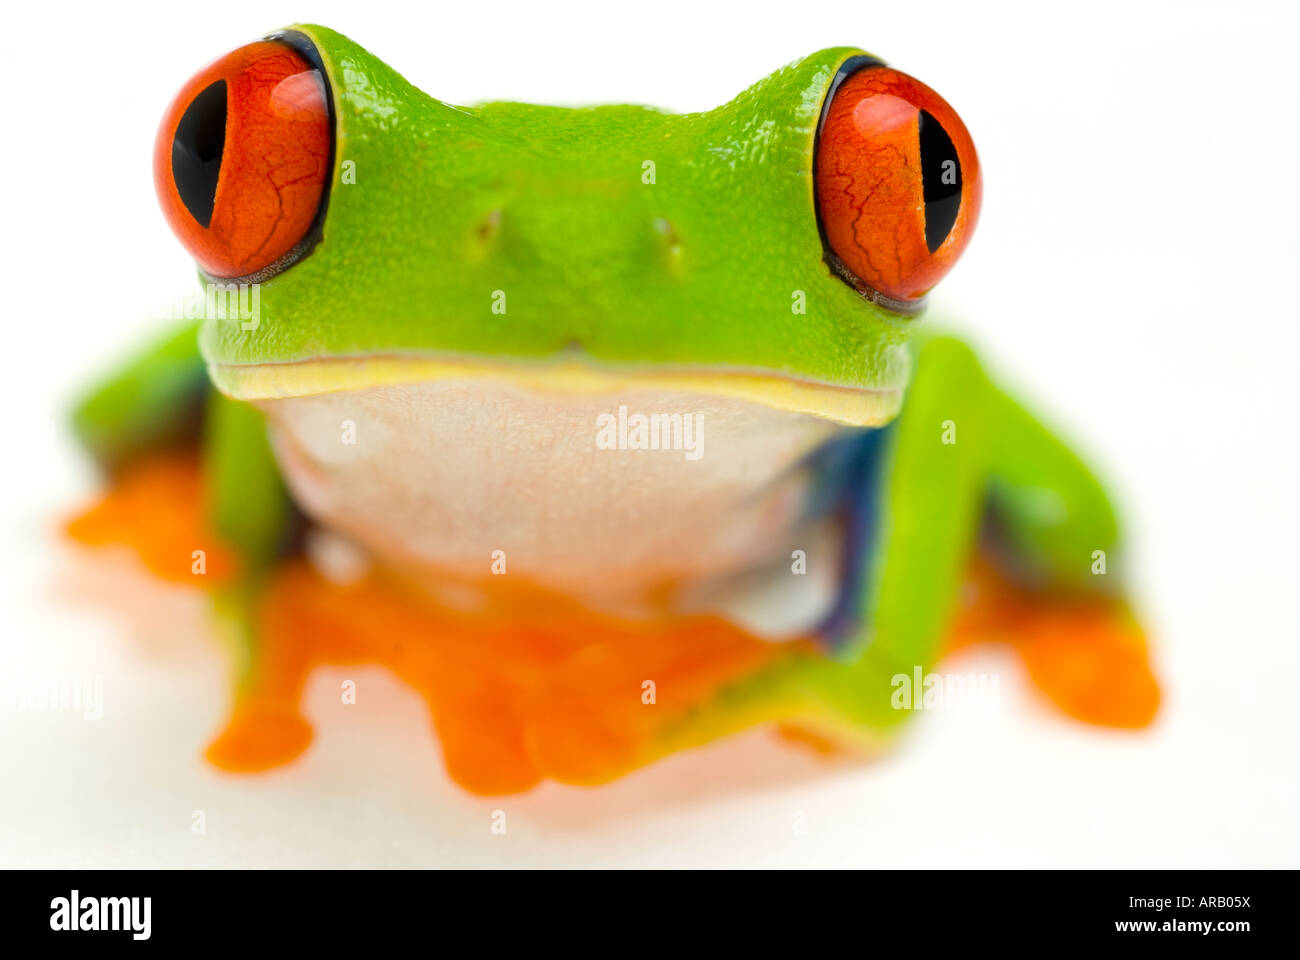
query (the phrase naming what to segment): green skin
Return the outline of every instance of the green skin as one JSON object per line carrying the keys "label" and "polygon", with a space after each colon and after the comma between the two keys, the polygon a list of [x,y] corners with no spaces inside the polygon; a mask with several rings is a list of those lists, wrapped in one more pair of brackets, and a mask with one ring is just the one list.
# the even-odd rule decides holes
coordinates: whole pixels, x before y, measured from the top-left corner
{"label": "green skin", "polygon": [[[328,75],[337,116],[336,168],[321,242],[309,256],[262,284],[260,324],[248,332],[237,318],[205,320],[147,351],[83,400],[74,419],[81,440],[111,469],[185,432],[179,417],[208,371],[218,389],[230,367],[325,358],[421,355],[510,360],[574,356],[604,368],[766,372],[816,383],[871,390],[909,386],[886,455],[870,578],[861,591],[863,634],[833,657],[793,654],[729,687],[665,733],[664,749],[686,746],[761,720],[788,716],[877,742],[908,714],[891,708],[891,676],[934,664],[985,514],[992,503],[1017,570],[1043,589],[1093,593],[1115,590],[1113,577],[1091,575],[1093,552],[1116,550],[1117,523],[1098,481],[1065,445],[988,379],[968,346],[947,337],[913,338],[916,322],[865,300],[826,266],[814,211],[812,168],[818,115],[837,67],[857,49],[830,48],[781,69],[715,111],[677,116],[633,105],[571,109],[506,102],[461,109],[430,98],[350,40],[320,26],[298,26],[317,48]],[[242,688],[256,686],[256,642],[249,613],[294,515],[257,409],[213,391],[206,407],[204,450],[212,523],[245,559],[246,579],[217,599],[243,638]],[[509,315],[491,313],[487,292],[509,290]],[[806,312],[790,310],[792,291],[806,292]],[[948,420],[955,425],[957,443],[941,440]],[[654,162],[654,184],[643,182],[646,160]],[[350,161],[356,184],[340,179]]]}

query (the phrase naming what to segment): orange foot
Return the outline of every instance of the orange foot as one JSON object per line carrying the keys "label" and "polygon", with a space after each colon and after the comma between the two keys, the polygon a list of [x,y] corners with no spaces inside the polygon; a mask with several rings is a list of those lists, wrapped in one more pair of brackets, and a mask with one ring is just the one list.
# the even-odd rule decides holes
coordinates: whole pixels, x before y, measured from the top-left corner
{"label": "orange foot", "polygon": [[309,744],[312,729],[297,711],[306,678],[318,664],[371,663],[384,666],[421,695],[428,705],[449,775],[465,789],[485,796],[523,791],[546,779],[588,784],[611,780],[668,752],[661,731],[725,685],[792,647],[768,644],[717,618],[701,617],[637,623],[587,611],[571,601],[520,588],[509,601],[471,613],[444,608],[377,572],[349,586],[330,583],[300,560],[277,571],[264,596],[258,626],[257,664],[227,726],[208,749],[207,758],[221,769],[241,772],[265,769],[293,759]]}
{"label": "orange foot", "polygon": [[243,701],[238,704],[226,727],[208,747],[204,755],[212,765],[233,772],[258,772],[288,763],[300,755],[312,740],[312,728],[299,712],[296,705],[282,702]]}
{"label": "orange foot", "polygon": [[980,560],[971,569],[966,599],[949,639],[949,651],[978,640],[1007,639],[1019,652],[1035,685],[1067,715],[1088,723],[1121,728],[1141,728],[1152,722],[1160,704],[1160,691],[1150,665],[1144,633],[1121,602],[1113,600],[1028,592],[1010,583],[988,564]]}
{"label": "orange foot", "polygon": [[72,539],[88,545],[122,544],[130,547],[153,574],[165,580],[208,587],[233,578],[237,561],[231,551],[219,542],[206,526],[204,518],[202,469],[194,452],[160,453],[124,468],[109,491],[66,524],[65,530]]}
{"label": "orange foot", "polygon": [[1112,605],[1079,605],[1039,611],[1029,619],[1017,647],[1035,684],[1066,714],[1088,723],[1123,728],[1140,728],[1152,723],[1160,703],[1159,687],[1149,665],[1147,646],[1142,631],[1122,609]]}

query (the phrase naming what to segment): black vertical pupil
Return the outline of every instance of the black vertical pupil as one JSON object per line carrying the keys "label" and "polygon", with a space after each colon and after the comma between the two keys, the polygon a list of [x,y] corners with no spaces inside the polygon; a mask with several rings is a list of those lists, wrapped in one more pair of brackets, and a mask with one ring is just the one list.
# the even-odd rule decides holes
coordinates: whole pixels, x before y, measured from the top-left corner
{"label": "black vertical pupil", "polygon": [[172,173],[180,198],[195,220],[205,229],[210,225],[224,148],[227,108],[227,86],[224,78],[208,86],[195,97],[179,121],[172,145]]}
{"label": "black vertical pupil", "polygon": [[926,111],[921,110],[919,125],[919,140],[925,209],[925,227],[926,243],[932,255],[949,235],[958,215],[961,199],[961,168],[955,147],[939,121]]}

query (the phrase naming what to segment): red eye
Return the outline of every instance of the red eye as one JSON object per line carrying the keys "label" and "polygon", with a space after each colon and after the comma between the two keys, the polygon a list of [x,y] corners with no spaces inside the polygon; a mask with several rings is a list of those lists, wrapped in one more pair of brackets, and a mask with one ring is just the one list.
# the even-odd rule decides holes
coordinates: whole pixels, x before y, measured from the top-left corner
{"label": "red eye", "polygon": [[905,74],[871,61],[834,90],[821,126],[816,165],[816,186],[820,218],[828,245],[845,268],[870,289],[905,306],[925,295],[953,265],[973,234],[981,199],[981,178],[977,156],[968,132],[955,111],[930,88]]}
{"label": "red eye", "polygon": [[325,81],[320,71],[289,45],[276,41],[260,41],[245,46],[207,65],[184,86],[165,112],[154,149],[154,180],[160,204],[173,231],[208,275],[224,278],[249,276],[283,259],[307,236],[320,210],[330,159],[332,134]]}

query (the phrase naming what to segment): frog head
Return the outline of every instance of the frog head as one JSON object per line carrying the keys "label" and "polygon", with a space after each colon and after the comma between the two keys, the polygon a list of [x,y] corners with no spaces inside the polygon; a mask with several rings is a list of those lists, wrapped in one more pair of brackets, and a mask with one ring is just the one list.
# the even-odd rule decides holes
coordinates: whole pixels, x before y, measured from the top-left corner
{"label": "frog head", "polygon": [[155,149],[155,179],[166,218],[217,291],[238,289],[256,310],[219,310],[204,319],[200,345],[216,385],[241,400],[299,396],[452,376],[502,376],[543,387],[582,391],[633,382],[727,396],[860,426],[880,425],[897,413],[910,368],[906,344],[930,290],[970,240],[980,205],[980,169],[970,137],[956,113],[928,87],[853,47],[826,49],[783,67],[714,110],[680,115],[628,104],[569,109],[508,102],[461,108],[433,99],[348,38],[321,26],[299,25],[215,60],[185,85],[166,112]]}

